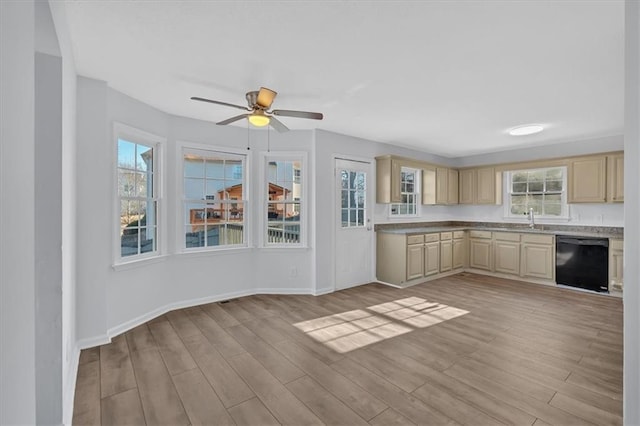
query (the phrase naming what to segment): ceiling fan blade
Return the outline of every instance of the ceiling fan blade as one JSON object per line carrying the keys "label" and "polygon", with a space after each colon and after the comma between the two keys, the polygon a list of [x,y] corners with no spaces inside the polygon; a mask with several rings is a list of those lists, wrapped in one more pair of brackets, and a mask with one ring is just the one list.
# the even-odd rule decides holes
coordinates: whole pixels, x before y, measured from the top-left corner
{"label": "ceiling fan blade", "polygon": [[270,125],[279,132],[286,132],[290,130],[281,122],[274,117],[272,117],[274,116],[270,117]]}
{"label": "ceiling fan blade", "polygon": [[200,101],[205,102],[227,106],[244,110],[248,111],[252,110],[248,108],[247,107],[229,103],[198,97],[191,97],[192,100]]}
{"label": "ceiling fan blade", "polygon": [[261,87],[257,97],[256,104],[260,106],[260,107],[264,109],[268,109],[271,105],[277,94],[277,92],[267,88]]}
{"label": "ceiling fan blade", "polygon": [[270,113],[279,116],[284,116],[310,119],[321,120],[323,119],[323,113],[311,112],[300,111],[288,110],[275,110]]}
{"label": "ceiling fan blade", "polygon": [[237,116],[215,123],[218,125],[226,125],[242,119],[248,116],[250,114],[242,114]]}

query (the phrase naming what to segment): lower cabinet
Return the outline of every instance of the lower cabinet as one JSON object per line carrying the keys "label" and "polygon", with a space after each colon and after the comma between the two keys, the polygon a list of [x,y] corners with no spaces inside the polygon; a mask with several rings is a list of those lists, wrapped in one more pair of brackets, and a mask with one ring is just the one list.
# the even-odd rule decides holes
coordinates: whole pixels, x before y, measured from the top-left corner
{"label": "lower cabinet", "polygon": [[536,235],[522,234],[521,261],[521,276],[531,278],[553,281],[555,278],[555,249],[554,244],[556,238],[552,235]]}
{"label": "lower cabinet", "polygon": [[445,272],[453,270],[453,249],[452,232],[444,232],[440,234],[440,272]]}
{"label": "lower cabinet", "polygon": [[406,260],[407,268],[407,280],[410,280],[422,277],[423,276],[424,264],[423,256],[424,246],[423,244],[413,244],[407,246],[407,262]]}
{"label": "lower cabinet", "polygon": [[436,241],[425,243],[424,248],[424,276],[434,275],[439,273],[439,259],[440,243]]}
{"label": "lower cabinet", "polygon": [[466,263],[467,256],[466,231],[453,231],[452,252],[452,266],[454,270],[458,269],[462,269],[466,267],[467,261]]}
{"label": "lower cabinet", "polygon": [[494,271],[507,274],[519,275],[520,271],[520,234],[512,233],[494,232]]}
{"label": "lower cabinet", "polygon": [[623,249],[624,245],[623,240],[617,239],[610,239],[609,246],[609,291],[619,292],[623,290]]}
{"label": "lower cabinet", "polygon": [[490,271],[492,270],[492,246],[491,231],[470,231],[469,236],[469,267],[475,269],[480,269]]}

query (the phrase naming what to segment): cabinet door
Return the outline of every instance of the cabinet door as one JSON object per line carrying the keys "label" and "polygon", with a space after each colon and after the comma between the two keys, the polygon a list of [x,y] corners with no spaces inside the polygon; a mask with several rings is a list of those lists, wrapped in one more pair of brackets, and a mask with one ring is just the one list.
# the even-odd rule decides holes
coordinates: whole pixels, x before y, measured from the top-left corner
{"label": "cabinet door", "polygon": [[439,262],[440,242],[432,242],[430,243],[426,243],[424,247],[424,275],[427,276],[439,273]]}
{"label": "cabinet door", "polygon": [[606,156],[599,157],[573,160],[569,163],[568,173],[568,203],[604,203],[606,199]]}
{"label": "cabinet door", "polygon": [[609,251],[609,291],[614,290],[621,291],[623,288],[623,240],[610,240]]}
{"label": "cabinet door", "polygon": [[447,241],[440,241],[440,272],[444,272],[452,270],[453,266],[453,248],[452,239]]}
{"label": "cabinet door", "polygon": [[491,271],[491,263],[492,251],[491,249],[492,243],[490,239],[470,239],[469,242],[470,247],[469,256],[469,267],[472,268],[487,270]]}
{"label": "cabinet door", "polygon": [[493,167],[487,168],[479,168],[476,172],[476,204],[496,204],[496,190],[495,171]]}
{"label": "cabinet door", "polygon": [[453,239],[452,258],[452,265],[453,269],[457,269],[464,268],[465,264],[465,256],[466,252],[465,248],[466,244],[464,239]]}
{"label": "cabinet door", "polygon": [[431,205],[436,204],[436,170],[431,168],[422,168],[422,205]]}
{"label": "cabinet door", "polygon": [[537,278],[547,280],[553,280],[555,274],[554,249],[553,245],[544,245],[524,243],[522,246],[521,263],[521,276],[526,277]]}
{"label": "cabinet door", "polygon": [[608,157],[607,172],[607,181],[608,185],[607,194],[607,201],[612,202],[624,202],[624,157],[622,153]]}
{"label": "cabinet door", "polygon": [[459,171],[459,204],[474,204],[475,182],[475,169],[468,169]]}
{"label": "cabinet door", "polygon": [[494,257],[494,263],[495,271],[507,274],[511,274],[518,275],[520,270],[520,243],[505,241],[494,241],[494,248],[495,252]]}
{"label": "cabinet door", "polygon": [[437,167],[436,170],[436,204],[448,204],[448,194],[449,196],[448,187],[448,168],[441,168]]}
{"label": "cabinet door", "polygon": [[448,204],[458,204],[459,194],[459,179],[458,170],[448,169]]}
{"label": "cabinet door", "polygon": [[400,161],[386,156],[382,157],[376,158],[376,202],[387,204],[394,202],[401,202],[401,169],[402,165]]}
{"label": "cabinet door", "polygon": [[424,269],[423,266],[423,251],[424,249],[423,244],[417,244],[413,245],[407,245],[407,280],[411,280],[413,279],[422,277]]}

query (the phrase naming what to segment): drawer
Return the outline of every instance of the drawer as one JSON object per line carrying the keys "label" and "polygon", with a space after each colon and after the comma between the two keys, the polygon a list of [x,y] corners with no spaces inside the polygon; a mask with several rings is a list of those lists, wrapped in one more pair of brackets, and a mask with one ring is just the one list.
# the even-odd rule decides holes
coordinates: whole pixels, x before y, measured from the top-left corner
{"label": "drawer", "polygon": [[519,242],[520,240],[520,234],[516,233],[500,232],[494,232],[494,238],[495,240],[506,241]]}
{"label": "drawer", "polygon": [[461,239],[465,237],[465,231],[454,231],[453,234],[453,238],[456,239]]}
{"label": "drawer", "polygon": [[447,240],[451,240],[453,236],[453,233],[451,232],[443,232],[441,233],[440,234],[440,240],[443,241]]}
{"label": "drawer", "polygon": [[521,241],[524,243],[533,243],[540,244],[553,245],[554,241],[554,235],[525,234],[521,234]]}
{"label": "drawer", "polygon": [[424,242],[424,236],[422,235],[408,235],[407,238],[407,243],[408,245],[415,244],[420,244]]}
{"label": "drawer", "polygon": [[492,237],[492,232],[490,231],[485,231],[471,230],[470,233],[470,238],[489,239],[493,238]]}
{"label": "drawer", "polygon": [[434,234],[428,234],[424,235],[424,239],[425,243],[429,242],[433,242],[441,240],[440,239],[440,234],[436,234],[438,233]]}

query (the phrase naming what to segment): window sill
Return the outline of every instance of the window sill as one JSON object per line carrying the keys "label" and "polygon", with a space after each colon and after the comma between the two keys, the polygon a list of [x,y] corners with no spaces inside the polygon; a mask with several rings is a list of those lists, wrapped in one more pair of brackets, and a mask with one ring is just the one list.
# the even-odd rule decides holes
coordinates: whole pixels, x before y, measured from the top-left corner
{"label": "window sill", "polygon": [[[562,223],[571,222],[571,217],[555,217],[535,216],[534,219],[535,223],[545,224]],[[519,216],[504,216],[503,219],[510,222],[517,223],[529,223],[528,218],[523,218]]]}
{"label": "window sill", "polygon": [[243,246],[239,247],[233,247],[200,249],[184,250],[176,254],[181,257],[205,257],[219,255],[224,255],[237,254],[248,253],[252,251],[252,248],[247,246]]}
{"label": "window sill", "polygon": [[256,248],[263,250],[290,250],[297,251],[304,250],[308,250],[311,248],[307,245],[266,245],[262,246]]}
{"label": "window sill", "polygon": [[121,271],[133,269],[144,266],[163,262],[167,260],[168,255],[159,255],[156,256],[138,259],[113,264],[112,267],[115,271]]}

